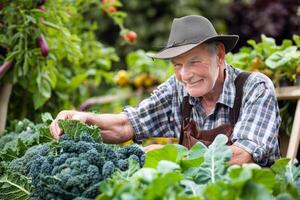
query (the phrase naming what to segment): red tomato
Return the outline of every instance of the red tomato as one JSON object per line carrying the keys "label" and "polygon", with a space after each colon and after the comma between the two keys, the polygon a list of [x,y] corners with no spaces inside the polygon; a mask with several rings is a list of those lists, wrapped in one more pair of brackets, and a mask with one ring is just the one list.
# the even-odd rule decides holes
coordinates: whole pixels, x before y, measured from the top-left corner
{"label": "red tomato", "polygon": [[128,42],[130,43],[134,43],[137,39],[137,35],[134,31],[130,31],[128,32],[123,35],[123,39]]}

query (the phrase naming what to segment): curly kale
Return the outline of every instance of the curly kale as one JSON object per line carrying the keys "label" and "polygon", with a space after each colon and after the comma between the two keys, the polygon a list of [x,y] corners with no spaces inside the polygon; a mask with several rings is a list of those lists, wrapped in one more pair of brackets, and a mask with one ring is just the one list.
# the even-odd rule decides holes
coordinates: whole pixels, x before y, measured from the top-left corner
{"label": "curly kale", "polygon": [[136,160],[143,167],[145,153],[137,145],[127,146],[123,148],[101,143],[95,142],[92,136],[86,134],[82,134],[75,139],[65,135],[62,136],[55,147],[51,150],[48,144],[38,145],[29,149],[23,157],[13,160],[8,167],[10,171],[22,174],[31,178],[33,189],[29,199],[33,200],[36,199],[44,200],[57,199],[83,199],[94,199],[99,193],[99,186],[102,181],[112,176],[116,170],[125,171],[129,169],[128,159]]}
{"label": "curly kale", "polygon": [[32,166],[36,161],[39,162],[38,160],[43,157],[48,155],[49,151],[49,148],[48,143],[44,143],[46,144],[42,144],[34,146],[28,149],[23,157],[15,159],[10,162],[7,170],[13,172],[17,172],[21,174],[26,175],[30,173],[31,164]]}
{"label": "curly kale", "polygon": [[115,169],[115,166],[112,161],[109,161],[105,162],[104,166],[103,164],[102,173],[103,177],[106,178],[110,177],[113,173]]}
{"label": "curly kale", "polygon": [[122,159],[118,160],[117,166],[120,170],[125,171],[128,169],[128,161],[125,159]]}
{"label": "curly kale", "polygon": [[120,160],[125,159],[132,158],[130,159],[136,160],[139,164],[141,168],[144,165],[145,161],[145,154],[143,150],[137,145],[128,145],[130,146],[126,146],[123,148],[118,149],[116,153],[118,154],[118,157]]}

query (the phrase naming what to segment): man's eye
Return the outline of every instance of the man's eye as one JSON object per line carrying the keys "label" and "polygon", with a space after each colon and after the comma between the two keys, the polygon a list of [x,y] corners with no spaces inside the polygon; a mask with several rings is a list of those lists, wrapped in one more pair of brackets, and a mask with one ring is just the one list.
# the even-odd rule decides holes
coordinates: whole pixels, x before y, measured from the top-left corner
{"label": "man's eye", "polygon": [[174,64],[174,68],[178,68],[182,65],[179,64]]}

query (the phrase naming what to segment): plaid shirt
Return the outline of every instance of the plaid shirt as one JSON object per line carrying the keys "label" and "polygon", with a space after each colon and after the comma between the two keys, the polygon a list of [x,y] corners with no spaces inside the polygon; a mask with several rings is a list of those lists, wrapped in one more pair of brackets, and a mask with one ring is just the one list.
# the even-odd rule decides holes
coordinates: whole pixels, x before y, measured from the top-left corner
{"label": "plaid shirt", "polygon": [[[278,133],[281,120],[280,118],[278,105],[273,85],[270,79],[258,72],[254,72],[248,78],[243,89],[243,98],[239,118],[234,128],[231,139],[235,145],[241,147],[252,155],[255,162],[263,166],[270,164],[279,157]],[[175,137],[179,138],[181,126],[182,118],[181,110],[183,98],[187,93],[182,84],[174,78],[176,76],[171,76],[167,81],[162,84],[152,93],[150,97],[144,100],[135,108],[128,106],[124,108],[124,112],[128,117],[135,131],[135,140],[139,141],[144,138],[153,137]],[[235,96],[235,89],[234,80],[241,70],[233,68],[227,65],[225,70],[226,76],[222,92],[214,109],[209,115],[206,114],[198,98],[190,97],[190,103],[193,107],[191,117],[196,122],[198,129],[207,130],[215,128],[225,123],[229,122],[229,112],[233,107]]]}

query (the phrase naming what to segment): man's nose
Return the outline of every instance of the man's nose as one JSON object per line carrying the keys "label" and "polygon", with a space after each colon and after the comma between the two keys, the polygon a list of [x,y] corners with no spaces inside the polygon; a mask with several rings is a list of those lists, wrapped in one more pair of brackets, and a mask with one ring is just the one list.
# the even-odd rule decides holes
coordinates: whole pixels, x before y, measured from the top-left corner
{"label": "man's nose", "polygon": [[181,77],[183,81],[188,81],[193,75],[193,74],[189,68],[188,66],[184,65],[183,67],[182,65],[181,72]]}

